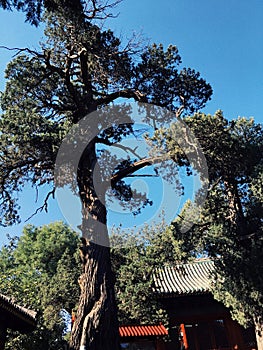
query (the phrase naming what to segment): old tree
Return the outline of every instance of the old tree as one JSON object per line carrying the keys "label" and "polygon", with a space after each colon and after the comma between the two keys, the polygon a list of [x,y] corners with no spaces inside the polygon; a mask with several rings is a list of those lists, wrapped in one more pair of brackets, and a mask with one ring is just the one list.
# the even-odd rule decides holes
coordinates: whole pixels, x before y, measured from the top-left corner
{"label": "old tree", "polygon": [[[82,201],[82,240],[83,272],[80,279],[81,291],[78,311],[71,338],[71,349],[94,349],[113,350],[119,348],[115,299],[109,247],[95,243],[102,238],[107,241],[106,223],[107,219],[107,211],[103,200],[107,189],[103,184],[103,175],[105,168],[96,173],[96,188],[100,190],[100,195],[96,191],[93,177],[100,154],[98,150],[100,145],[110,146],[119,141],[124,137],[135,133],[133,123],[122,122],[121,115],[127,113],[127,109],[119,111],[117,119],[113,125],[105,130],[100,130],[101,120],[94,120],[94,114],[88,114],[97,111],[120,98],[149,103],[168,108],[175,118],[183,113],[191,113],[203,107],[212,94],[211,87],[192,69],[180,68],[181,59],[175,46],[170,46],[165,51],[162,45],[142,46],[129,42],[123,45],[110,29],[103,29],[99,22],[107,16],[112,5],[104,4],[99,0],[66,2],[60,1],[44,2],[46,9],[43,20],[46,26],[45,35],[46,39],[38,52],[25,48],[18,50],[16,57],[9,64],[6,71],[7,85],[1,97],[1,163],[0,177],[1,181],[1,225],[10,225],[19,220],[19,211],[17,205],[17,194],[27,182],[36,188],[53,184],[56,156],[63,139],[73,125],[78,124],[86,115],[91,126],[97,130],[97,134],[84,148],[77,167],[76,187]],[[123,179],[136,170],[152,164],[150,159],[139,159],[133,153],[126,160],[122,160],[113,171],[111,185],[114,194],[124,202],[128,201],[133,193]],[[26,2],[19,5],[27,13],[28,18],[32,23],[35,14],[41,13],[43,2]],[[151,202],[144,196],[138,196],[137,200],[143,206]],[[17,6],[17,2],[2,2],[4,6]],[[43,208],[47,206],[47,200],[55,191],[51,190],[47,195]],[[101,225],[94,226],[94,221],[98,221]],[[153,126],[158,129],[158,123]]]}

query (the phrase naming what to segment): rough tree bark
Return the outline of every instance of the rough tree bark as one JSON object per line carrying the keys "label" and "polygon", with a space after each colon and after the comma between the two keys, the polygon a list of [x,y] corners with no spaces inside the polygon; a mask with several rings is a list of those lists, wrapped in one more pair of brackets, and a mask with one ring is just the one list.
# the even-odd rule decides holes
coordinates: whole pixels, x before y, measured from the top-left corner
{"label": "rough tree bark", "polygon": [[[102,180],[100,183],[96,177],[96,187],[92,178],[97,161],[95,146],[95,142],[91,142],[86,149],[80,160],[78,175],[78,184],[83,207],[82,232],[82,242],[81,253],[83,264],[83,272],[79,279],[81,292],[78,309],[72,331],[70,345],[70,350],[118,350],[120,349],[118,332],[117,310],[114,293],[114,280],[111,268],[110,252],[108,234],[106,224],[106,209],[103,200],[105,197],[105,190]],[[96,225],[97,220],[101,225]],[[98,226],[100,230],[98,233]]]}
{"label": "rough tree bark", "polygon": [[73,326],[70,349],[75,350],[115,350],[119,349],[118,327],[117,318],[113,279],[110,262],[110,255],[109,248],[101,246],[91,242],[82,246],[83,255],[86,260],[83,273],[80,277],[79,281],[81,288],[81,292],[78,310],[75,322]]}
{"label": "rough tree bark", "polygon": [[263,325],[257,318],[254,320],[255,328],[256,337],[257,345],[257,349],[259,350],[263,350]]}

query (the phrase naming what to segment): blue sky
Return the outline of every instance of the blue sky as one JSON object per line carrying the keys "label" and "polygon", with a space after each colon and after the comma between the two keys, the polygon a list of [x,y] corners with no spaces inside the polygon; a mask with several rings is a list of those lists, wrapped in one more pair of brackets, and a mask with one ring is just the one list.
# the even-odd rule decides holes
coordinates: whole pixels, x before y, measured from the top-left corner
{"label": "blue sky", "polygon": [[160,1],[142,0],[135,0],[131,1],[125,1],[119,6],[120,14],[117,19],[112,20],[112,28],[124,33],[141,30],[152,41],[166,45],[175,44],[178,48],[183,60],[183,65],[191,67],[201,72],[202,76],[212,85],[214,92],[212,100],[204,111],[208,113],[213,113],[218,109],[222,109],[227,117],[231,119],[240,115],[253,116],[259,122],[263,122],[263,3],[259,0],[248,1],[244,0],[164,0]]}
{"label": "blue sky", "polygon": [[[257,122],[263,123],[263,4],[261,0],[216,0],[154,0],[124,0],[115,11],[120,13],[118,17],[109,21],[108,25],[124,38],[131,36],[133,32],[140,33],[151,42],[161,43],[165,46],[175,44],[178,48],[183,60],[183,66],[194,68],[212,85],[214,92],[212,99],[203,111],[212,114],[218,109],[222,109],[226,117],[230,119],[240,116],[254,117]],[[24,14],[11,13],[0,10],[0,45],[11,47],[24,47],[37,48],[42,32],[41,28],[36,28],[24,23]],[[42,213],[29,222],[39,225],[63,218],[55,202],[50,202],[50,214]],[[12,56],[12,52],[0,49],[0,90],[4,90],[4,68]],[[32,213],[31,206],[33,193],[28,193],[22,196],[23,210],[23,221]],[[7,229],[0,229],[0,244],[7,232],[14,234],[20,234],[24,221],[22,225]]]}

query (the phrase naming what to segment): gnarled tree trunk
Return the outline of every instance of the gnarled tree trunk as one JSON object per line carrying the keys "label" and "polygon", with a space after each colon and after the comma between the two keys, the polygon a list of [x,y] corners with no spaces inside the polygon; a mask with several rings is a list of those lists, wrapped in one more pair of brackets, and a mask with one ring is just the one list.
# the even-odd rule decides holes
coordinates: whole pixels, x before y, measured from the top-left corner
{"label": "gnarled tree trunk", "polygon": [[116,306],[114,295],[114,286],[110,263],[110,255],[109,248],[92,243],[89,243],[82,248],[86,261],[84,267],[84,271],[80,278],[81,294],[76,319],[73,326],[70,348],[73,350],[115,350],[119,349],[118,329]]}
{"label": "gnarled tree trunk", "polygon": [[102,180],[101,183],[97,177],[95,182],[93,178],[95,166],[97,162],[95,147],[95,143],[90,143],[86,149],[79,163],[78,180],[79,189],[83,207],[82,232],[83,234],[81,252],[83,264],[83,272],[79,279],[81,290],[79,304],[72,330],[70,345],[70,350],[118,350],[120,349],[118,332],[117,310],[114,293],[114,280],[111,268],[110,252],[108,234],[106,224],[106,209],[104,204],[105,190]]}
{"label": "gnarled tree trunk", "polygon": [[257,345],[257,349],[259,350],[263,350],[263,325],[257,318],[254,320],[255,328],[256,337]]}

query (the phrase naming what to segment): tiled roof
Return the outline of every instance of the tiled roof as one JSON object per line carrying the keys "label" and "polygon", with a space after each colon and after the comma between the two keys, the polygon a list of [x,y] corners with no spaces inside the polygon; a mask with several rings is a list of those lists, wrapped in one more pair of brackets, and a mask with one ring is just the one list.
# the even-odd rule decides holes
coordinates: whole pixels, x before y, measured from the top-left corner
{"label": "tiled roof", "polygon": [[209,259],[199,259],[195,261],[190,263],[173,266],[165,266],[155,272],[154,277],[155,291],[163,296],[176,295],[180,296],[187,295],[199,294],[208,293],[211,289],[211,282],[212,280],[211,275],[214,270],[214,262]]}
{"label": "tiled roof", "polygon": [[165,327],[161,324],[159,325],[149,325],[129,326],[121,326],[119,327],[119,331],[120,337],[136,337],[157,336],[163,336],[168,335],[168,332]]}
{"label": "tiled roof", "polygon": [[34,325],[36,324],[36,317],[37,313],[24,307],[20,306],[15,303],[14,303],[13,299],[2,294],[0,294],[0,308],[13,315],[22,321]]}

